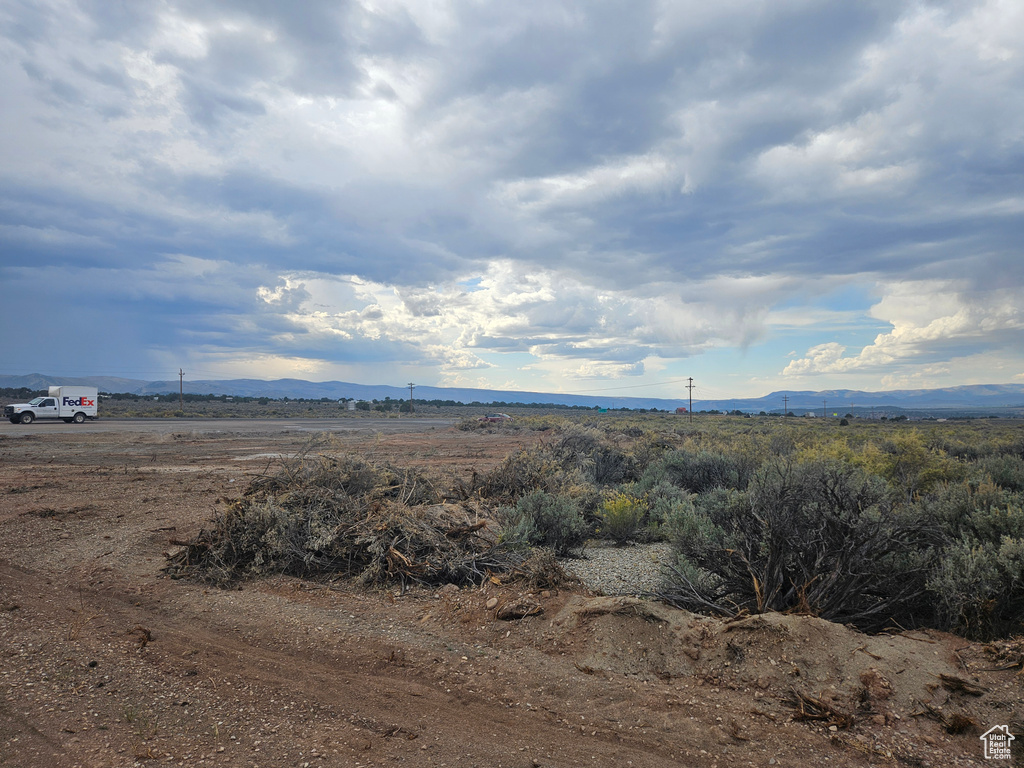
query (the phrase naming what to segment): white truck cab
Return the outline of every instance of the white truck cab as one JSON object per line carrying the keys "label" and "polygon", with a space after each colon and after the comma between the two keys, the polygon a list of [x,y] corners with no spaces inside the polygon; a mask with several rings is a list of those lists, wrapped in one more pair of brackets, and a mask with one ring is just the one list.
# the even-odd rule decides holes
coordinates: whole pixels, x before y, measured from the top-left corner
{"label": "white truck cab", "polygon": [[47,396],[36,397],[27,403],[4,406],[4,417],[16,424],[30,424],[37,419],[55,419],[59,418],[68,423],[82,423],[87,419],[95,419],[97,415],[98,391],[96,387],[68,386],[50,386]]}

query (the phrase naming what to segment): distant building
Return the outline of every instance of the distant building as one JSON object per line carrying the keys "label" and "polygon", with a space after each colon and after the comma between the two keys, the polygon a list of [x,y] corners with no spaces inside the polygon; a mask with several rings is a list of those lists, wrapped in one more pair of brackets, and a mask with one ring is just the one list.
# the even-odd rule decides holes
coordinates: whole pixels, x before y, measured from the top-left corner
{"label": "distant building", "polygon": [[675,411],[676,414],[686,414],[688,411],[686,407],[677,407]]}

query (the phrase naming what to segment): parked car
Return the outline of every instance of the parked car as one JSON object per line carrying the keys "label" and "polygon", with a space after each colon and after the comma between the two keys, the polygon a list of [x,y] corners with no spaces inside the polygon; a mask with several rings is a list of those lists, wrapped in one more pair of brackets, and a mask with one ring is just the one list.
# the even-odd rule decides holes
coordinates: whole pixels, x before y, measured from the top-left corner
{"label": "parked car", "polygon": [[490,414],[480,417],[479,421],[484,422],[489,422],[493,423],[498,422],[511,421],[512,417],[506,414],[500,413],[493,413],[495,414]]}

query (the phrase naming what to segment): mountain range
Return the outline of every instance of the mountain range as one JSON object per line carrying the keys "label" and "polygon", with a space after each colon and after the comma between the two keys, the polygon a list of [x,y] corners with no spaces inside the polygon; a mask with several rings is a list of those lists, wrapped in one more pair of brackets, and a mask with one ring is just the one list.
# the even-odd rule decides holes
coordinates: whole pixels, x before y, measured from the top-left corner
{"label": "mountain range", "polygon": [[[781,412],[785,406],[792,412],[828,413],[864,412],[871,409],[920,410],[959,410],[988,409],[1024,411],[1024,384],[969,385],[950,388],[869,392],[856,390],[776,391],[759,398],[735,398],[716,400],[693,400],[693,409],[754,412]],[[408,399],[410,388],[385,385],[367,385],[336,381],[314,382],[297,379],[184,380],[183,388],[186,393],[295,399],[348,398],[359,400]],[[677,399],[609,396],[416,386],[413,395],[416,400],[449,400],[462,403],[555,404],[572,406],[670,410],[689,405],[684,390]],[[149,381],[112,377],[65,377],[31,374],[22,376],[0,375],[0,387],[40,390],[57,384],[95,386],[101,391],[147,395],[175,393],[179,392],[179,381]]]}

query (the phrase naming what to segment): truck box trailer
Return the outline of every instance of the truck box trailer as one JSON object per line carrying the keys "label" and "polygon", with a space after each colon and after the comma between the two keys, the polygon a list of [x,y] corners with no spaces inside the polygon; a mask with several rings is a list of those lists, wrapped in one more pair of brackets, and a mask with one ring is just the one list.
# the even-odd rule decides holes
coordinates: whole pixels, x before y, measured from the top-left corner
{"label": "truck box trailer", "polygon": [[9,419],[12,423],[30,424],[37,419],[61,419],[68,423],[82,423],[87,419],[95,419],[98,414],[98,390],[94,387],[72,386],[50,386],[47,396],[36,397],[27,403],[4,406],[4,417]]}

